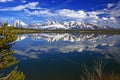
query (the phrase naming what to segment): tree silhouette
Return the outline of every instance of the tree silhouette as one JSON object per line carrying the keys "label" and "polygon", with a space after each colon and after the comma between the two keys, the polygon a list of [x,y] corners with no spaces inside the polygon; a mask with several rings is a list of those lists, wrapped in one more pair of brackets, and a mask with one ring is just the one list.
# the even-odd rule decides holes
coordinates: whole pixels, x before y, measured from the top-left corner
{"label": "tree silhouette", "polygon": [[[0,70],[4,70],[9,67],[17,63],[18,62],[15,57],[10,56],[13,54],[14,54],[14,50],[11,50],[12,45],[16,44],[15,43],[16,38],[17,40],[17,33],[15,31],[14,26],[8,26],[8,23],[4,23],[0,29]],[[25,78],[25,74],[24,76],[23,72],[17,71],[17,68],[16,68],[14,69],[10,72],[10,73],[6,75],[2,75],[2,79],[1,77],[0,80],[24,80]]]}

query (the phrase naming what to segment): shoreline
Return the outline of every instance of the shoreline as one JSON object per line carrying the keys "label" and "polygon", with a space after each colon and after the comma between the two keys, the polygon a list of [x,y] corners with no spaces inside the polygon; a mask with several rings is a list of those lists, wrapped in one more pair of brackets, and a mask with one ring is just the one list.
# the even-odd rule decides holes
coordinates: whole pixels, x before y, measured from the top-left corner
{"label": "shoreline", "polygon": [[23,34],[36,33],[77,33],[90,34],[119,34],[120,36],[120,30],[39,30],[35,29],[21,28],[15,28],[15,29],[18,34]]}
{"label": "shoreline", "polygon": [[[118,29],[110,30],[40,30],[36,29],[22,28],[15,28],[15,32],[17,32],[19,34],[25,34],[38,33],[74,33],[87,34],[114,34],[112,35],[117,34],[115,35],[120,35],[120,29],[116,30]],[[1,31],[1,27],[0,29]]]}

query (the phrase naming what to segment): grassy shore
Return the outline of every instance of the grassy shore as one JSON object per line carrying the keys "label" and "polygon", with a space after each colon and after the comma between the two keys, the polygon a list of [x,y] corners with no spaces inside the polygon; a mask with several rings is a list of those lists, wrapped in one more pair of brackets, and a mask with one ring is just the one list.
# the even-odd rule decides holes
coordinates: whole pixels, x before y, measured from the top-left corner
{"label": "grassy shore", "polygon": [[[39,30],[35,29],[21,28],[15,28],[15,31],[19,34],[23,34],[36,33],[75,33],[88,34],[115,34],[120,35],[120,29],[118,30]],[[0,29],[1,31],[1,27]]]}
{"label": "grassy shore", "polygon": [[92,67],[87,66],[83,66],[83,75],[81,75],[80,80],[120,80],[120,73],[119,72],[115,72],[117,71],[117,67],[115,71],[114,67],[111,71],[110,69],[111,72],[106,72],[104,71],[107,64],[108,64],[105,60],[101,59],[103,60],[96,61],[93,65]]}
{"label": "grassy shore", "polygon": [[20,28],[15,28],[18,34],[22,34],[35,33],[80,33],[93,34],[120,34],[120,30],[40,30],[34,29]]}
{"label": "grassy shore", "polygon": [[22,34],[33,33],[40,33],[42,31],[34,29],[22,28],[15,28],[15,29],[18,34]]}

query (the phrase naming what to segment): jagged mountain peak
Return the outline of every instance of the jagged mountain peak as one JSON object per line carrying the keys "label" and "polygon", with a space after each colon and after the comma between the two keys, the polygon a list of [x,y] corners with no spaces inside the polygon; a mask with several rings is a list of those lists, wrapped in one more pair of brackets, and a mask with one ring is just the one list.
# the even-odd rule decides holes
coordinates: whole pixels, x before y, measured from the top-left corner
{"label": "jagged mountain peak", "polygon": [[48,21],[44,24],[47,25],[51,25],[55,24],[59,24],[61,23],[53,20],[46,20]]}
{"label": "jagged mountain peak", "polygon": [[27,26],[27,24],[20,20],[15,20],[13,23],[14,26],[16,27],[23,28]]}
{"label": "jagged mountain peak", "polygon": [[24,21],[19,20],[15,20],[13,24],[14,24],[15,27],[25,28],[23,27],[27,28],[25,27],[29,28],[42,29],[46,30],[44,29],[50,30],[61,29],[76,30],[101,30],[108,29],[112,29],[112,28],[105,26],[93,24],[82,22],[74,21],[64,22],[60,22],[52,20],[45,21],[47,22],[43,24],[36,23],[32,23],[28,24],[28,25],[23,22]]}
{"label": "jagged mountain peak", "polygon": [[[104,30],[104,29],[112,29],[110,27],[107,27],[107,26],[101,26],[102,25],[90,24],[90,23],[85,23],[85,22],[78,22],[78,21],[69,21],[69,22],[58,22],[53,20],[48,20],[45,24],[44,26],[50,26],[51,27],[52,26],[53,29],[61,29],[61,26],[64,26],[64,27],[62,27],[63,29],[73,29],[73,30],[99,30],[99,29],[101,30],[102,29]],[[59,27],[60,26],[60,27]],[[54,28],[53,28],[54,27]]]}

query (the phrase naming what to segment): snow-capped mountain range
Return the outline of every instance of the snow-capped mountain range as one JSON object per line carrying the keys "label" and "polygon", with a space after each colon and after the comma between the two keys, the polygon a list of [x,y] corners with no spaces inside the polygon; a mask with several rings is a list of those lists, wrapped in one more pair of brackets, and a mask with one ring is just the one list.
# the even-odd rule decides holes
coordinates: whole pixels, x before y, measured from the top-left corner
{"label": "snow-capped mountain range", "polygon": [[15,20],[13,23],[14,26],[20,28],[31,28],[35,29],[50,30],[62,29],[69,30],[100,30],[113,29],[107,26],[104,26],[100,25],[92,24],[81,22],[74,21],[66,22],[61,22],[50,20],[49,20],[46,22],[42,24],[38,23],[33,23],[27,24],[22,21],[18,20]]}

